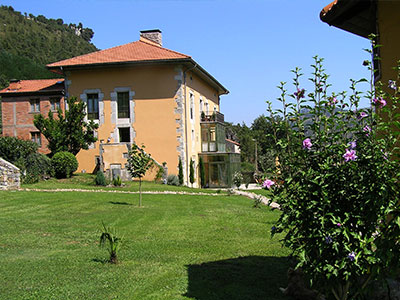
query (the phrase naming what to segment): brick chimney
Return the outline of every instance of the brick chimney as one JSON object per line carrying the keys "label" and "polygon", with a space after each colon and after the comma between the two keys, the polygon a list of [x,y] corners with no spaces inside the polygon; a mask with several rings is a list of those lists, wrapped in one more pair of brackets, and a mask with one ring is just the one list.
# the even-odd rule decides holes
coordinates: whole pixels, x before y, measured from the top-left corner
{"label": "brick chimney", "polygon": [[21,84],[20,80],[16,79],[11,79],[10,82],[8,89],[9,90],[17,91],[17,90],[21,89]]}
{"label": "brick chimney", "polygon": [[140,40],[143,41],[162,47],[162,35],[161,30],[157,29],[152,29],[154,30],[146,30],[140,31]]}

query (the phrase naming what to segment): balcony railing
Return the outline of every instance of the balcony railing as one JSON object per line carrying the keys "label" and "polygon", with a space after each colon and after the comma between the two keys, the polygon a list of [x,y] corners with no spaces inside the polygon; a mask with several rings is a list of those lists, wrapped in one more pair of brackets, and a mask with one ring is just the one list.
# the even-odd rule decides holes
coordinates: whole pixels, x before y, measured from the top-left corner
{"label": "balcony railing", "polygon": [[201,122],[217,122],[224,123],[224,115],[221,113],[216,111],[211,114],[207,114],[203,112],[201,114]]}

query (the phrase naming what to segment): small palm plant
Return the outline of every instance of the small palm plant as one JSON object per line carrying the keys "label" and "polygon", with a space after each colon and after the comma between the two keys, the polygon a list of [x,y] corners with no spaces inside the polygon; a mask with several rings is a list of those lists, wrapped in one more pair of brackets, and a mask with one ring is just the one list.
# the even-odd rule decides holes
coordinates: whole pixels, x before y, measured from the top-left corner
{"label": "small palm plant", "polygon": [[109,249],[108,249],[110,256],[109,262],[115,265],[118,261],[117,257],[117,253],[121,245],[122,241],[122,237],[118,237],[116,232],[114,228],[109,227],[107,228],[104,223],[103,221],[102,223],[104,231],[102,233],[100,237],[100,247],[105,247],[106,242],[108,241],[109,243]]}

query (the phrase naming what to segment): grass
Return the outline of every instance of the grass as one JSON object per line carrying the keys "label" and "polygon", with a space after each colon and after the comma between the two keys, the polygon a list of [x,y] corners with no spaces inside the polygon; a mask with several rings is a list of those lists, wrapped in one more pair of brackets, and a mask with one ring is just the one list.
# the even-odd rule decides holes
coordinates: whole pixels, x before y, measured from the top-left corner
{"label": "grass", "polygon": [[[269,229],[280,214],[275,211],[270,211],[267,207],[252,209],[252,200],[237,196],[143,195],[143,208],[137,208],[138,195],[105,193],[1,191],[0,196],[0,260],[0,299],[194,299],[201,300],[224,299],[269,299],[273,300],[286,299],[277,288],[286,286],[286,274],[289,264],[287,260],[288,251],[280,246],[278,238],[270,239]],[[107,263],[108,253],[98,245],[102,221],[114,227],[125,238],[119,256],[120,264],[114,265]]]}
{"label": "grass", "polygon": [[[94,182],[95,178],[95,175],[89,174],[79,174],[74,174],[71,178],[63,179],[59,179],[51,178],[51,179],[32,184],[23,184],[21,188],[48,189],[65,189],[69,188],[80,189],[112,190],[131,191],[135,192],[139,191],[139,181],[134,181],[124,182],[124,187],[106,186],[96,186]],[[193,193],[215,193],[218,191],[208,189],[192,188],[184,186],[177,186],[167,185],[159,183],[152,181],[142,181],[142,187],[143,191],[181,191]],[[220,191],[221,193],[226,194],[224,191]]]}

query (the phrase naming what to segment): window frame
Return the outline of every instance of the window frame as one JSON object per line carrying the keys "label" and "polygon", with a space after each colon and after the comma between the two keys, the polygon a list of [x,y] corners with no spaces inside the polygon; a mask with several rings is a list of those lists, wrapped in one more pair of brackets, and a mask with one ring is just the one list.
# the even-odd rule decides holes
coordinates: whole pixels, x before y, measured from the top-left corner
{"label": "window frame", "polygon": [[29,100],[30,104],[30,113],[40,113],[40,98],[33,98]]}
{"label": "window frame", "polygon": [[50,97],[49,102],[50,100],[50,107],[51,111],[55,112],[59,110],[61,107],[61,98],[59,97]]}
{"label": "window frame", "polygon": [[[98,120],[100,119],[99,100],[99,94],[97,93],[86,93],[86,104],[87,116],[88,120]],[[95,105],[95,101],[93,100],[97,100],[97,105]],[[90,106],[89,102],[93,102],[92,103]],[[96,110],[95,108],[97,108],[97,112]]]}
{"label": "window frame", "polygon": [[[120,91],[122,92],[117,92],[117,118],[120,119],[129,119],[130,117],[130,102],[129,91]],[[120,99],[120,95],[126,95],[126,99]],[[122,101],[126,101],[127,102],[122,105]]]}
{"label": "window frame", "polygon": [[33,131],[35,132],[30,132],[31,136],[31,141],[37,143],[39,146],[40,147],[42,146],[41,133],[37,131]]}

